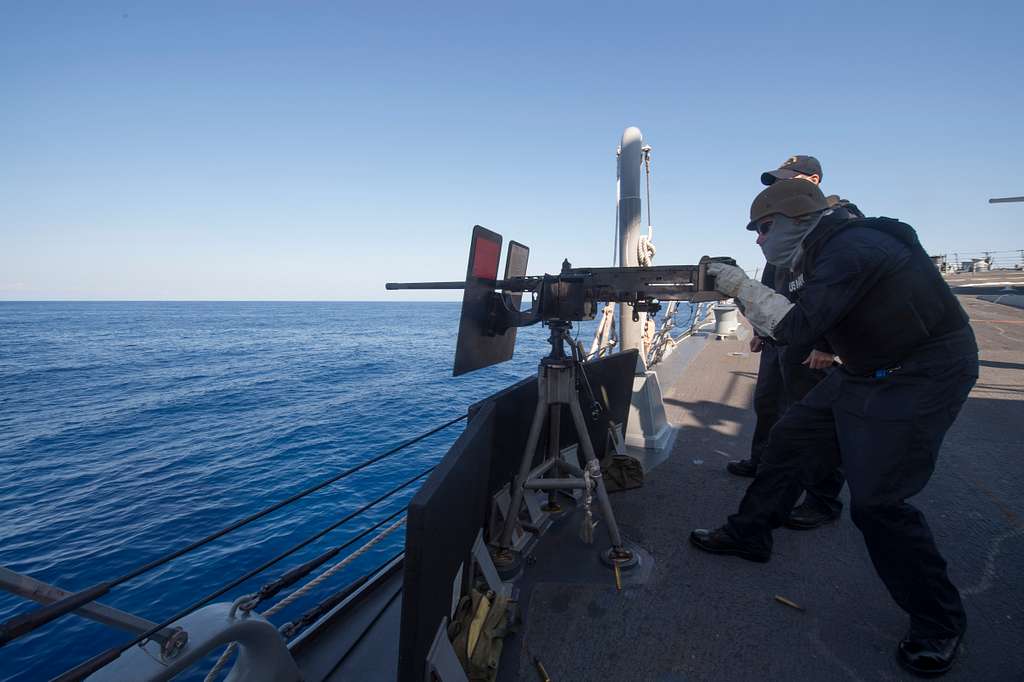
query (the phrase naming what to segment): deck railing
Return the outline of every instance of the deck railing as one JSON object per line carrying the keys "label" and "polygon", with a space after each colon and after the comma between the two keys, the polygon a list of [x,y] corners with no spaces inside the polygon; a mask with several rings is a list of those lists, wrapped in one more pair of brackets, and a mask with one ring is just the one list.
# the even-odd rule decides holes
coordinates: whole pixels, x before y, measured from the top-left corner
{"label": "deck railing", "polygon": [[[290,668],[284,638],[297,635],[303,625],[313,621],[304,615],[276,629],[254,610],[285,589],[292,586],[376,530],[379,534],[351,554],[356,555],[403,523],[409,491],[435,468],[430,466],[268,560],[229,581],[159,624],[98,604],[97,600],[121,585],[200,548],[331,485],[348,478],[468,418],[466,414],[451,419],[384,452],[308,486],[290,496],[188,544],[120,575],[76,592],[65,591],[4,568],[0,574],[0,588],[44,604],[0,624],[0,647],[73,612],[134,633],[134,637],[72,668],[55,679],[64,682],[82,680],[108,665],[115,679],[126,662],[117,660],[136,646],[137,659],[131,665],[133,679],[166,679],[200,660],[220,646],[237,643],[239,652],[235,665],[250,671],[264,670],[253,679],[287,679]],[[236,600],[234,604],[213,604],[216,600],[335,530],[372,510],[385,510],[386,517],[342,543],[266,582],[258,591]],[[354,582],[358,583],[398,559],[397,555]],[[317,604],[308,613],[322,613],[324,604]],[[286,600],[305,588],[297,588]]]}

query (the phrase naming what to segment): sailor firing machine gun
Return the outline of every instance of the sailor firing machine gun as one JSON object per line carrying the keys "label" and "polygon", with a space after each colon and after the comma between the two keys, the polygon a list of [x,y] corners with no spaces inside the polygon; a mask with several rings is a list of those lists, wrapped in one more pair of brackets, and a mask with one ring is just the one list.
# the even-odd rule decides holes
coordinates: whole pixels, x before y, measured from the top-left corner
{"label": "sailor firing machine gun", "polygon": [[[633,267],[573,268],[566,259],[558,275],[527,276],[529,248],[510,240],[503,279],[497,279],[502,236],[477,225],[473,230],[465,281],[402,283],[386,283],[387,290],[464,289],[463,302],[453,372],[455,376],[511,359],[514,352],[516,329],[541,322],[549,328],[550,353],[539,362],[538,373],[538,400],[519,471],[510,489],[511,498],[498,537],[490,539],[496,564],[513,564],[523,544],[519,540],[519,518],[526,491],[549,491],[549,507],[556,507],[555,490],[581,490],[584,500],[586,524],[591,526],[589,505],[593,495],[607,524],[611,547],[601,555],[609,565],[625,568],[636,563],[636,554],[624,546],[608,498],[580,404],[579,390],[586,391],[592,404],[600,408],[590,389],[582,349],[570,339],[571,322],[593,319],[601,301],[631,304],[635,321],[640,312],[656,314],[662,301],[717,301],[725,297],[715,290],[714,277],[708,274],[707,267],[712,262],[735,264],[734,259],[703,257],[698,264]],[[579,440],[582,468],[560,456],[558,449],[562,405],[569,409]],[[549,450],[536,466],[537,449],[545,425],[548,430]],[[519,310],[524,293],[531,293],[532,305],[526,310]],[[564,343],[569,343],[570,355],[566,355]]]}

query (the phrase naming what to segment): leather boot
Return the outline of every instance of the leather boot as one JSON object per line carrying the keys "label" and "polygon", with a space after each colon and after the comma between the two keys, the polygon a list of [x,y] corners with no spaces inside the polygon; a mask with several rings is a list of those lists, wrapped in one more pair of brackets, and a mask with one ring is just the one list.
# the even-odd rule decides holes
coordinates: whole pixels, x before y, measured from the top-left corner
{"label": "leather boot", "polygon": [[924,677],[935,677],[941,675],[950,670],[956,657],[963,637],[963,633],[951,638],[941,638],[925,639],[913,637],[909,635],[900,642],[897,649],[897,657],[901,665],[914,674]]}
{"label": "leather boot", "polygon": [[784,523],[787,528],[799,530],[808,530],[817,528],[834,522],[839,519],[841,513],[821,509],[820,506],[806,502],[794,508]]}
{"label": "leather boot", "polygon": [[711,553],[737,556],[752,561],[764,563],[769,561],[771,553],[770,549],[755,546],[738,541],[723,527],[715,530],[697,529],[690,533],[690,542],[701,550]]}
{"label": "leather boot", "polygon": [[757,466],[749,459],[742,459],[744,460],[730,461],[727,465],[727,470],[734,475],[752,478],[756,476]]}

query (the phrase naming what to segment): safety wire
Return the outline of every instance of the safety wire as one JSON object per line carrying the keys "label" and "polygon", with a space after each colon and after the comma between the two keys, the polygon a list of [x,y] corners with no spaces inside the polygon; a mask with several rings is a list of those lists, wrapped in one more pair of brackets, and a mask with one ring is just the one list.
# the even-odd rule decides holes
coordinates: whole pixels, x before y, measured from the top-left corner
{"label": "safety wire", "polygon": [[[405,524],[406,518],[403,514],[404,508],[400,509],[385,519],[365,531],[344,546],[346,546],[399,515],[400,517],[355,551],[259,614],[268,619],[304,596],[367,552]],[[212,682],[230,659],[237,647],[237,643],[231,642],[205,677],[205,682]],[[234,606],[246,613],[253,611],[259,604],[261,593],[238,598]]]}
{"label": "safety wire", "polygon": [[652,149],[649,145],[645,145],[642,150],[644,156],[646,187],[647,222],[649,237],[652,233],[651,206],[651,171],[650,158]]}
{"label": "safety wire", "polygon": [[644,145],[642,149],[644,168],[645,166],[646,190],[647,218],[647,234],[639,237],[637,245],[637,258],[638,264],[645,267],[651,265],[654,257],[656,253],[656,249],[653,243],[653,228],[651,218],[651,170],[650,157],[652,148],[648,145]]}
{"label": "safety wire", "polygon": [[[407,480],[305,540],[301,541],[287,550],[240,576],[171,617],[128,642],[117,646],[83,663],[55,678],[56,682],[67,682],[84,679],[90,673],[119,657],[121,653],[135,645],[146,641],[155,633],[190,614],[252,578],[340,526],[366,511],[429,473],[434,467],[430,468]],[[349,541],[344,547],[356,541],[370,531],[371,528]]]}
{"label": "safety wire", "polygon": [[394,568],[398,561],[404,557],[404,547],[383,562],[366,572],[332,595],[308,609],[298,617],[280,627],[279,630],[285,639],[289,640],[304,629],[317,621],[324,615],[346,600],[364,585],[368,583],[373,576],[379,575],[387,569]]}
{"label": "safety wire", "polygon": [[405,448],[468,417],[464,414],[448,421],[385,452],[302,490],[260,511],[238,520],[223,528],[181,548],[147,563],[114,579],[97,584],[50,604],[10,619],[0,625],[0,646],[5,644],[83,606],[96,600],[109,592],[112,588],[173,560],[298,500],[318,491],[398,452]]}
{"label": "safety wire", "polygon": [[[318,539],[418,480],[432,471],[434,467],[430,468],[407,480],[322,530],[239,577],[130,641],[103,652],[67,671],[55,679],[59,682],[66,682],[83,679],[94,671],[118,658],[126,650],[149,639],[152,635],[202,607]],[[259,512],[234,523],[224,529],[145,566],[150,568],[165,562],[265,515],[387,457],[468,417],[463,415],[444,423],[354,467],[329,478]],[[118,579],[100,584],[108,589],[126,580],[126,575]],[[137,569],[127,576],[137,575],[142,571]],[[372,528],[347,543],[356,541]]]}

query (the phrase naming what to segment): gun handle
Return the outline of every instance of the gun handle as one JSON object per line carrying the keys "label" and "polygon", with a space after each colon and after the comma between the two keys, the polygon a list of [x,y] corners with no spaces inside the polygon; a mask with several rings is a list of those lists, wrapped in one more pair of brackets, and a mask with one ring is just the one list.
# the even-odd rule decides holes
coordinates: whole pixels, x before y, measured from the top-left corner
{"label": "gun handle", "polygon": [[711,263],[722,263],[735,266],[737,261],[730,257],[710,257],[706,255],[700,259],[698,266],[698,283],[697,290],[700,292],[706,292],[715,291],[715,277],[707,273],[707,266]]}

